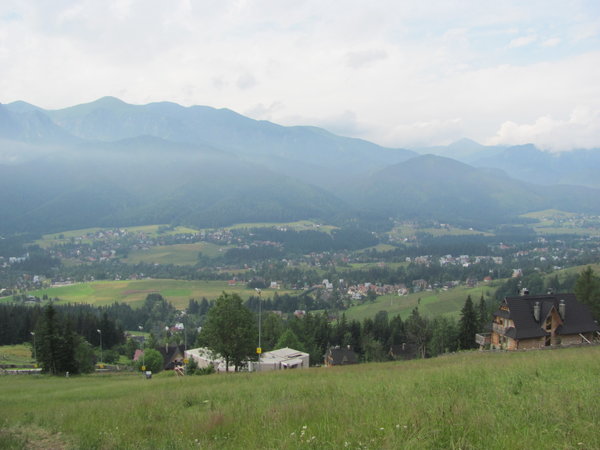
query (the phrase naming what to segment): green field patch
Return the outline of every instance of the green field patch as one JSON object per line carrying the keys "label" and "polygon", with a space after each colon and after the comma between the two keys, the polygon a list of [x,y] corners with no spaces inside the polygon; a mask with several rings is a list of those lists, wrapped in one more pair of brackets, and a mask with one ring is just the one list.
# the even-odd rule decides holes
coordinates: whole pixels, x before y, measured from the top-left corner
{"label": "green field patch", "polygon": [[388,234],[393,238],[397,240],[407,239],[411,240],[415,239],[418,233],[428,234],[434,237],[449,236],[467,236],[474,235],[493,236],[493,234],[491,233],[473,229],[465,229],[452,226],[434,227],[421,227],[411,224],[402,224],[394,227]]}
{"label": "green field patch", "polygon": [[373,302],[368,302],[349,308],[345,312],[347,318],[361,321],[367,318],[372,318],[381,310],[387,311],[390,317],[398,314],[405,320],[418,305],[420,313],[432,318],[441,315],[458,317],[468,295],[471,295],[472,301],[477,302],[482,294],[487,298],[494,295],[496,287],[489,286],[470,288],[460,286],[447,290],[425,291],[402,296],[393,294],[380,296]]}
{"label": "green field patch", "polygon": [[61,232],[43,235],[41,239],[34,242],[42,248],[47,248],[52,246],[70,242],[73,239],[83,238],[80,242],[85,243],[91,243],[91,239],[83,239],[84,237],[98,232],[116,229],[125,230],[129,233],[143,233],[150,237],[164,236],[182,234],[193,234],[199,231],[192,228],[180,226],[174,227],[170,227],[166,225],[147,225],[143,226],[99,228],[98,227],[74,230],[70,230]]}
{"label": "green field patch", "polygon": [[[69,378],[31,375],[0,377],[2,404],[0,411],[0,448],[65,448],[100,449],[118,448],[289,449],[303,448],[322,449],[364,448],[377,449],[553,449],[600,448],[597,396],[592,394],[600,391],[600,346],[543,351],[517,352],[462,352],[433,359],[258,373],[177,377],[171,372],[163,372],[148,380],[138,373],[73,376]],[[61,438],[50,442],[49,437]]]}
{"label": "green field patch", "polygon": [[[61,303],[86,303],[99,306],[111,304],[115,302],[122,302],[136,306],[140,306],[149,293],[160,293],[177,308],[182,309],[186,308],[190,298],[199,299],[205,297],[210,300],[217,298],[222,292],[237,293],[244,299],[257,294],[254,289],[249,289],[244,285],[229,286],[226,281],[173,280],[169,279],[149,279],[147,280],[100,281],[37,290],[29,293],[42,298],[45,293],[50,298],[58,297]],[[265,288],[262,294],[263,298],[269,298],[276,292]],[[291,293],[294,291],[278,290],[278,294]]]}
{"label": "green field patch", "polygon": [[522,214],[521,217],[536,219],[541,221],[550,219],[565,218],[572,218],[578,215],[575,213],[567,212],[555,209],[548,209],[544,210],[538,211]]}
{"label": "green field patch", "polygon": [[0,346],[0,365],[27,365],[34,364],[35,362],[32,356],[31,346],[26,344],[19,344],[15,345],[10,345]]}
{"label": "green field patch", "polygon": [[308,230],[319,231],[329,233],[338,227],[319,224],[319,223],[307,220],[300,220],[302,221],[291,222],[269,223],[271,222],[255,223],[248,223],[238,224],[225,228],[230,230],[239,229],[266,228],[285,228],[296,231],[304,231]]}
{"label": "green field patch", "polygon": [[131,251],[123,261],[130,264],[145,263],[169,264],[178,265],[195,265],[198,261],[199,253],[210,258],[217,257],[227,251],[230,247],[226,246],[221,246],[206,242],[198,242],[200,243],[180,244],[151,247],[147,250]]}
{"label": "green field patch", "polygon": [[544,235],[563,235],[592,236],[600,236],[600,221],[597,217],[589,216],[552,209],[529,213],[521,216],[522,217],[538,220],[532,227],[537,234]]}

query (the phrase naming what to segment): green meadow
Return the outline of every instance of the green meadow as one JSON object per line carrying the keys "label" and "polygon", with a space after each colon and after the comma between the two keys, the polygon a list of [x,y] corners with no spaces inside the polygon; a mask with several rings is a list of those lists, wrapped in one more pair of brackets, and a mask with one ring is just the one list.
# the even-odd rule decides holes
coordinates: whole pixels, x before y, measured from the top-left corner
{"label": "green meadow", "polygon": [[31,346],[24,344],[19,344],[17,345],[10,345],[0,346],[0,365],[28,365],[36,363],[32,356],[31,350]]}
{"label": "green meadow", "polygon": [[[224,291],[231,293],[238,293],[244,300],[252,295],[256,295],[254,289],[249,289],[243,284],[230,286],[224,281],[200,281],[196,280],[192,281],[167,279],[145,279],[142,280],[102,281],[83,283],[31,291],[30,295],[41,297],[45,294],[51,298],[59,298],[61,303],[87,303],[100,306],[112,304],[116,301],[133,305],[131,306],[141,305],[148,294],[153,293],[159,293],[179,309],[183,309],[187,307],[190,298],[199,299],[205,297],[210,300],[217,298]],[[263,298],[270,298],[275,291],[265,289],[262,294]],[[278,290],[278,294],[287,293],[292,291]]]}
{"label": "green meadow", "polygon": [[468,294],[476,304],[483,293],[485,298],[493,295],[496,288],[490,285],[471,288],[461,286],[444,291],[440,289],[432,291],[424,291],[403,296],[392,294],[378,297],[374,302],[368,302],[352,307],[345,311],[346,318],[360,320],[374,317],[380,310],[387,310],[390,316],[400,315],[404,319],[408,317],[414,308],[418,306],[421,314],[431,317],[444,315],[458,318]]}
{"label": "green meadow", "polygon": [[537,223],[531,225],[537,234],[544,235],[567,234],[585,236],[600,236],[600,223],[596,221],[581,222],[576,220],[579,214],[552,209],[529,213],[521,216],[523,217],[537,220]]}
{"label": "green meadow", "polygon": [[132,264],[145,263],[170,264],[177,265],[194,265],[198,263],[199,252],[210,258],[219,256],[231,247],[225,246],[221,246],[206,242],[199,242],[197,243],[168,245],[151,247],[147,250],[141,250],[129,252],[127,258],[122,259],[124,263]]}
{"label": "green meadow", "polygon": [[[65,231],[61,232],[43,235],[41,239],[34,242],[44,248],[69,242],[70,238],[79,238],[87,235],[91,233],[95,233],[99,231],[110,230],[115,228],[91,228]],[[150,237],[154,237],[181,234],[191,234],[196,233],[199,231],[188,227],[178,226],[165,231],[159,231],[160,227],[165,227],[165,225],[144,225],[146,226],[122,227],[117,227],[117,228],[126,230],[130,233],[144,233]],[[92,242],[89,240],[85,240],[84,242]]]}
{"label": "green meadow", "polygon": [[600,347],[555,350],[509,353],[467,352],[426,360],[260,373],[221,374],[177,378],[172,372],[158,374],[148,381],[137,373],[58,377],[36,375],[0,376],[2,403],[0,410],[0,448],[155,449],[172,448],[245,449],[400,449],[600,449],[600,411],[597,394],[600,390]]}
{"label": "green meadow", "polygon": [[301,220],[299,221],[291,222],[269,223],[271,222],[257,223],[243,223],[234,225],[226,228],[231,230],[238,229],[267,228],[279,227],[278,228],[284,227],[296,231],[314,230],[329,233],[338,227],[328,225],[322,225],[309,220]]}

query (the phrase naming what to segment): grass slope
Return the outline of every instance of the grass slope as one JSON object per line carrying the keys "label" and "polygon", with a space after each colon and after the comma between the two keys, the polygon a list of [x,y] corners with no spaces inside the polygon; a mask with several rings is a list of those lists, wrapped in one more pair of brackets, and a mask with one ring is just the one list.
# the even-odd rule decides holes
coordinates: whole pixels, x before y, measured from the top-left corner
{"label": "grass slope", "polygon": [[362,320],[366,318],[373,318],[379,311],[384,310],[391,316],[399,314],[404,319],[408,317],[413,309],[418,305],[420,313],[430,317],[445,315],[458,317],[468,295],[477,303],[482,294],[487,298],[495,293],[495,286],[480,286],[473,288],[460,286],[449,290],[426,291],[410,294],[405,296],[391,295],[380,296],[375,301],[352,307],[345,311],[347,319]]}
{"label": "grass slope", "polygon": [[[600,347],[509,353],[463,353],[429,360],[253,374],[249,373],[178,378],[171,373],[161,374],[148,381],[136,374],[52,378],[43,376],[0,376],[2,403],[0,410],[0,448],[34,448],[37,439],[76,448],[97,449],[120,448],[208,448],[231,449],[248,448],[315,449],[362,448],[460,448],[515,449],[600,448],[600,434],[597,429],[600,413],[594,392],[600,392]],[[25,430],[36,430],[27,437]]]}
{"label": "grass slope", "polygon": [[15,365],[34,364],[35,362],[32,356],[32,351],[30,345],[22,344],[16,345],[10,345],[0,346],[0,365]]}
{"label": "grass slope", "polygon": [[[146,280],[98,281],[38,290],[30,293],[41,298],[45,293],[51,298],[59,297],[63,303],[88,303],[96,305],[108,305],[117,302],[129,303],[133,306],[141,304],[149,293],[160,293],[178,309],[183,309],[187,307],[190,298],[199,299],[205,296],[208,300],[217,298],[224,291],[238,294],[244,299],[256,294],[254,289],[247,289],[245,285],[229,286],[225,281],[193,281],[166,279],[150,279]],[[263,297],[268,299],[275,291],[263,290]],[[291,292],[282,290],[277,292],[281,294]]]}
{"label": "grass slope", "polygon": [[143,250],[133,251],[129,253],[127,258],[123,259],[124,263],[132,264],[143,263],[171,264],[176,265],[195,265],[198,261],[199,252],[208,257],[216,257],[226,252],[231,247],[227,246],[221,246],[206,242],[197,242],[199,243],[167,245],[152,247],[147,250]]}

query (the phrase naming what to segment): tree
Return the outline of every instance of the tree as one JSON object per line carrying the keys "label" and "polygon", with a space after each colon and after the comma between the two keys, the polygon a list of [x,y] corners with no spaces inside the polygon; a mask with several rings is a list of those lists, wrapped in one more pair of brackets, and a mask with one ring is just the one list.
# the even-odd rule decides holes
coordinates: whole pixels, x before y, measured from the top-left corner
{"label": "tree", "polygon": [[469,294],[461,311],[461,318],[459,324],[459,334],[458,338],[460,347],[462,349],[469,349],[476,348],[477,344],[475,341],[475,335],[479,330],[479,320],[470,295]]}
{"label": "tree", "polygon": [[430,343],[430,352],[432,356],[436,356],[445,353],[456,350],[458,344],[457,339],[457,330],[456,321],[453,319],[449,319],[443,316],[438,316],[432,322],[432,335]]}
{"label": "tree", "polygon": [[408,339],[412,343],[416,345],[420,357],[425,358],[427,351],[427,347],[432,334],[431,325],[428,319],[420,315],[417,307],[415,307],[408,318],[405,323],[405,327]]}
{"label": "tree", "polygon": [[268,351],[279,348],[277,342],[280,338],[283,332],[283,323],[280,317],[273,313],[269,313],[263,318],[262,325],[262,346]]}
{"label": "tree", "polygon": [[287,347],[293,349],[298,350],[302,350],[304,349],[297,336],[291,329],[286,329],[280,337],[276,344],[275,348],[279,349]]}
{"label": "tree", "polygon": [[257,340],[257,332],[255,320],[251,311],[244,307],[241,298],[236,294],[224,293],[216,299],[212,308],[208,311],[207,318],[200,336],[205,345],[211,350],[225,359],[226,371],[232,363],[238,371],[244,361],[254,356]]}
{"label": "tree", "polygon": [[150,348],[146,348],[144,351],[144,357],[137,360],[137,366],[138,370],[141,370],[142,365],[145,365],[146,369],[153,373],[157,373],[163,370],[164,366],[164,360],[162,354],[157,350]]}
{"label": "tree", "polygon": [[90,373],[94,371],[95,367],[94,360],[95,362],[95,354],[94,349],[90,343],[86,341],[83,337],[77,335],[75,339],[75,348],[74,357],[77,364],[79,374],[80,373]]}
{"label": "tree", "polygon": [[585,270],[580,273],[575,284],[574,291],[576,296],[579,301],[589,306],[595,320],[600,320],[600,279],[595,275],[590,265]]}
{"label": "tree", "polygon": [[44,313],[40,321],[36,330],[36,357],[41,366],[43,371],[55,375],[61,373],[69,372],[74,374],[78,373],[79,369],[75,357],[76,335],[72,330],[70,323],[60,321],[52,304],[51,303],[45,307]]}
{"label": "tree", "polygon": [[484,329],[485,325],[487,324],[489,320],[489,316],[486,303],[483,294],[482,294],[479,301],[478,310],[478,322],[480,331]]}

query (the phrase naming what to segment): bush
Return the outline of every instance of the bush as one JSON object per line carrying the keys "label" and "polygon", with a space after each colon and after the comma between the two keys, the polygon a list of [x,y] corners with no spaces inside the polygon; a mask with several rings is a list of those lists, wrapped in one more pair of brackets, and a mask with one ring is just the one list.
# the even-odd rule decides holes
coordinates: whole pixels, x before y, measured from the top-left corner
{"label": "bush", "polygon": [[144,357],[139,359],[137,362],[137,369],[141,370],[142,365],[145,364],[146,371],[150,371],[153,373],[157,373],[163,370],[164,366],[164,361],[162,356],[160,352],[156,350],[152,349],[146,349],[144,352]]}
{"label": "bush", "polygon": [[185,374],[188,375],[194,375],[198,367],[197,363],[194,358],[190,358],[188,364],[186,364],[185,369]]}

